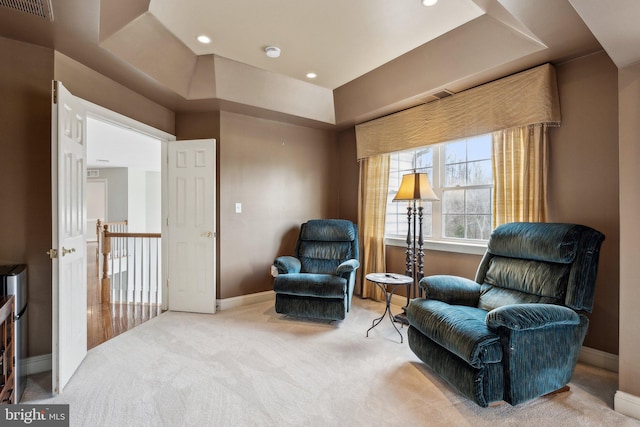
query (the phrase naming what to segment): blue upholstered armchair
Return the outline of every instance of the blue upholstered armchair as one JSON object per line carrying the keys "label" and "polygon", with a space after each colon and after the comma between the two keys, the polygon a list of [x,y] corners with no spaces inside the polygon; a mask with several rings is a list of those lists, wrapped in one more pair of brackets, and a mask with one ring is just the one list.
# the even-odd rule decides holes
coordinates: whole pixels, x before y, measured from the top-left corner
{"label": "blue upholstered armchair", "polygon": [[358,230],[356,225],[346,220],[329,219],[325,220],[311,220],[302,224],[294,256],[280,256],[273,262],[278,274],[274,280],[274,290],[276,294],[275,309],[277,313],[293,316],[332,320],[343,320],[350,308],[355,282],[356,271],[359,266]]}
{"label": "blue upholstered armchair", "polygon": [[481,406],[503,400],[513,405],[562,389],[571,380],[588,326],[588,319],[578,311],[591,312],[593,301],[600,247],[605,235],[582,225],[541,223],[509,223],[496,228],[490,238],[487,250],[480,264],[474,281],[454,276],[430,276],[419,281],[426,297],[412,300],[407,310],[409,324],[408,337],[411,350],[434,371],[461,393]]}

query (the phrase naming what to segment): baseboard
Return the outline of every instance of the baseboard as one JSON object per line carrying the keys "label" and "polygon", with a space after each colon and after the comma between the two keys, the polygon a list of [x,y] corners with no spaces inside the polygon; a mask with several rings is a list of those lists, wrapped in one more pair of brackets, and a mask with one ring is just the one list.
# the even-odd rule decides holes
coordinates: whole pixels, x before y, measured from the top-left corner
{"label": "baseboard", "polygon": [[275,299],[275,294],[272,290],[263,292],[248,294],[230,298],[222,299],[217,300],[216,308],[220,310],[225,310],[247,305],[268,301],[271,301]]}
{"label": "baseboard", "polygon": [[26,375],[36,374],[43,372],[51,371],[52,367],[52,356],[53,355],[49,354],[25,358],[23,361],[23,366],[25,370]]}
{"label": "baseboard", "polygon": [[619,360],[618,355],[613,354],[583,346],[579,355],[579,362],[608,370],[614,372],[618,372],[618,368]]}
{"label": "baseboard", "polygon": [[640,397],[623,392],[619,390],[614,394],[614,410],[620,413],[633,418],[640,419]]}

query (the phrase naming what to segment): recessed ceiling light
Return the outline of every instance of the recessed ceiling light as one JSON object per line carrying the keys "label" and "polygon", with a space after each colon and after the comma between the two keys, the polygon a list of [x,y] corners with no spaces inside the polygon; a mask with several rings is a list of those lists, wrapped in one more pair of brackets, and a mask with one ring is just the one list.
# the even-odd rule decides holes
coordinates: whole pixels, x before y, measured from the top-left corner
{"label": "recessed ceiling light", "polygon": [[438,0],[422,0],[421,2],[423,6],[432,6],[436,4]]}
{"label": "recessed ceiling light", "polygon": [[207,44],[211,43],[211,38],[208,36],[203,34],[197,36],[197,41],[203,44]]}
{"label": "recessed ceiling light", "polygon": [[281,53],[281,49],[277,47],[273,46],[269,46],[265,48],[265,52],[268,57],[273,58],[277,58],[279,57]]}
{"label": "recessed ceiling light", "polygon": [[306,74],[306,77],[310,79],[313,79],[317,77],[317,74],[313,72],[310,72]]}

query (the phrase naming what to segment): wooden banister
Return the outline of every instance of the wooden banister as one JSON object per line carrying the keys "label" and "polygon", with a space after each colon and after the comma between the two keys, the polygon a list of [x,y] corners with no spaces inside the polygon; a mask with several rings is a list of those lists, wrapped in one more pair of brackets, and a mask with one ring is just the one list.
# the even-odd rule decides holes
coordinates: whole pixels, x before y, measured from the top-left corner
{"label": "wooden banister", "polygon": [[104,235],[107,237],[116,238],[114,237],[129,238],[161,238],[161,233],[137,233],[109,232],[105,231]]}
{"label": "wooden banister", "polygon": [[108,273],[109,269],[108,261],[111,250],[111,239],[106,237],[107,233],[108,233],[109,225],[105,223],[102,241],[102,249],[103,263],[102,267],[103,272],[101,282],[101,303],[110,303],[110,281]]}

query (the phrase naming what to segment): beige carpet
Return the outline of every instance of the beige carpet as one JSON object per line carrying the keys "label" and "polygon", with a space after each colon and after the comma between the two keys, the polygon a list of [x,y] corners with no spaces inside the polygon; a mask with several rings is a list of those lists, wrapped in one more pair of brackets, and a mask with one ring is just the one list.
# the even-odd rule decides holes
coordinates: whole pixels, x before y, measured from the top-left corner
{"label": "beige carpet", "polygon": [[[386,319],[365,338],[365,333],[371,322],[383,309],[383,304],[356,299],[346,321],[329,324],[284,318],[274,312],[272,303],[262,303],[208,315],[171,312],[162,315],[91,350],[60,396],[35,400],[30,403],[70,403],[71,426],[475,426],[640,426],[640,422],[617,413],[611,409],[617,374],[580,364],[568,392],[538,399],[515,407],[505,404],[489,408],[481,408],[460,396],[423,365],[410,351],[406,342],[400,344],[398,335]],[[38,385],[31,380],[26,396],[33,397]]]}

